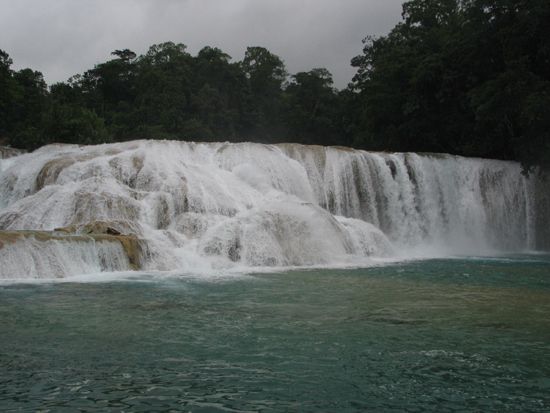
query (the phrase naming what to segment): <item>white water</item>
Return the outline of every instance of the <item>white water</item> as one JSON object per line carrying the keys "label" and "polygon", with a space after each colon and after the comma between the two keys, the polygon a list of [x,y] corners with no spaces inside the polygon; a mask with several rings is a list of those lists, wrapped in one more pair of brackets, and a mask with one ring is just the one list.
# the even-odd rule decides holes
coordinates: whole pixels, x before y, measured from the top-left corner
{"label": "white water", "polygon": [[19,241],[14,244],[8,244],[0,248],[0,279],[57,278],[75,274],[96,274],[100,272],[122,271],[130,267],[128,259],[121,245],[117,243],[52,240],[47,242],[41,241],[31,237]]}
{"label": "white water", "polygon": [[[463,158],[445,155],[385,154],[317,146],[137,141],[96,146],[49,145],[33,152],[0,161],[0,230],[44,230],[105,220],[122,233],[132,233],[144,240],[143,270],[192,272],[259,267],[366,265],[378,258],[480,254],[536,248],[535,185],[523,176],[519,165],[511,162]],[[36,243],[10,246],[10,267],[0,273],[0,277],[11,278],[11,274],[48,277],[72,275],[81,272],[124,270],[129,268],[117,258],[110,267],[100,268],[96,250],[88,256],[77,248],[56,249]],[[63,265],[51,265],[36,258],[34,267],[13,262],[28,262],[27,254],[56,256]]]}

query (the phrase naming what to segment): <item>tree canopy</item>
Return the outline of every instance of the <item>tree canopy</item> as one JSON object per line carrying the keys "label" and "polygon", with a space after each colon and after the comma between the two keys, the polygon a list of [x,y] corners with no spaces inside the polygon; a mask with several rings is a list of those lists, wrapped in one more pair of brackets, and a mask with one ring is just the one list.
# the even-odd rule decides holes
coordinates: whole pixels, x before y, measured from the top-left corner
{"label": "tree canopy", "polygon": [[366,39],[363,54],[353,59],[351,64],[358,69],[353,85],[358,94],[356,114],[357,127],[354,136],[356,145],[385,150],[446,152],[465,155],[520,160],[527,169],[535,164],[550,168],[550,104],[550,25],[550,3],[546,0],[412,0],[403,4],[403,20],[385,37]]}
{"label": "tree canopy", "polygon": [[31,149],[51,142],[96,143],[145,138],[151,139],[212,140],[273,142],[289,141],[312,144],[353,146],[370,150],[444,152],[463,155],[520,160],[527,170],[534,166],[550,167],[550,24],[550,3],[545,0],[412,0],[403,4],[402,20],[386,36],[365,38],[362,53],[350,61],[357,71],[348,88],[338,91],[333,86],[332,74],[326,69],[318,68],[289,75],[282,59],[262,46],[247,47],[243,61],[235,61],[219,48],[206,46],[193,57],[184,44],[171,42],[152,45],[145,54],[139,55],[128,49],[114,50],[111,59],[69,79],[48,88],[41,73],[30,69],[14,71],[9,55],[0,49],[0,140],[17,147]]}

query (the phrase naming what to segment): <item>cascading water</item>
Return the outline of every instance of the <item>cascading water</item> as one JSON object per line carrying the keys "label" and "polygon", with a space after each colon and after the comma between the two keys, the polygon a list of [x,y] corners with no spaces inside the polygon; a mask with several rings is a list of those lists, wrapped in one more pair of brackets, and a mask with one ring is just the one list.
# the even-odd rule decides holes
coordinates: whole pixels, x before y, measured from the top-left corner
{"label": "cascading water", "polygon": [[0,249],[0,278],[57,278],[68,275],[129,270],[131,266],[126,252],[121,244],[117,242],[96,242],[92,239],[80,238],[76,239],[52,236],[45,240],[30,234],[12,243],[4,243]]}
{"label": "cascading water", "polygon": [[[535,178],[526,179],[517,163],[439,155],[369,153],[352,149],[288,144],[275,145],[149,141],[137,141],[97,146],[49,145],[34,152],[0,160],[0,231],[52,231],[60,227],[79,235],[99,222],[112,233],[134,235],[140,242],[140,268],[145,270],[210,271],[214,269],[247,269],[254,267],[321,265],[366,265],[379,257],[430,256],[454,254],[481,254],[496,251],[514,251],[546,247],[547,241],[536,231],[541,222],[547,222],[547,209],[541,208],[537,200],[542,189]],[[10,264],[0,271],[0,277],[23,276],[65,276],[80,272],[129,269],[128,262],[118,258],[106,259],[105,254],[120,257],[121,248],[84,253],[81,248],[55,248],[27,240],[9,245]],[[33,254],[57,255],[56,273],[39,259],[30,259]],[[71,260],[81,263],[75,267],[68,264]],[[19,258],[22,262],[20,270],[15,263]],[[106,266],[97,263],[107,261],[114,263]],[[4,245],[3,262],[8,251]]]}

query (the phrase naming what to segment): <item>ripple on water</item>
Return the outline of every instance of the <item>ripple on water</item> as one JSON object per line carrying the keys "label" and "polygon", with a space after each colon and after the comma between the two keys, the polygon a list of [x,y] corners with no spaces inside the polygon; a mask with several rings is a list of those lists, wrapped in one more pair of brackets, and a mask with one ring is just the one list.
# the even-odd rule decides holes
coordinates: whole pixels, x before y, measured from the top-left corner
{"label": "ripple on water", "polygon": [[[540,263],[507,264],[462,260],[436,260],[365,269],[314,270],[252,275],[217,281],[191,277],[118,282],[5,285],[0,288],[0,411],[68,411],[82,410],[127,411],[405,411],[548,411],[550,407],[550,304],[549,271],[543,272]],[[456,277],[463,269],[467,265],[470,277]]]}

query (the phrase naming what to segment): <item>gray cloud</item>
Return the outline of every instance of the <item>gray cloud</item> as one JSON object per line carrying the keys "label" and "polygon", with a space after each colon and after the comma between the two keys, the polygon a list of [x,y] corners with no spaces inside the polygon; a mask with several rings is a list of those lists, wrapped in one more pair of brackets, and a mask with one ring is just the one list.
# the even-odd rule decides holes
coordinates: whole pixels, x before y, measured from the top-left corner
{"label": "gray cloud", "polygon": [[152,44],[170,40],[186,44],[193,55],[205,45],[219,47],[238,61],[242,59],[246,47],[255,45],[264,46],[284,60],[290,73],[324,66],[333,73],[337,87],[345,87],[355,72],[349,63],[350,59],[361,52],[361,40],[367,35],[379,35],[387,33],[399,20],[402,0],[115,0],[0,0],[0,49],[6,50],[13,59],[15,68],[30,67],[43,73],[48,83],[65,80],[73,74],[80,73],[109,58],[110,52],[116,49],[129,48],[141,55]]}

